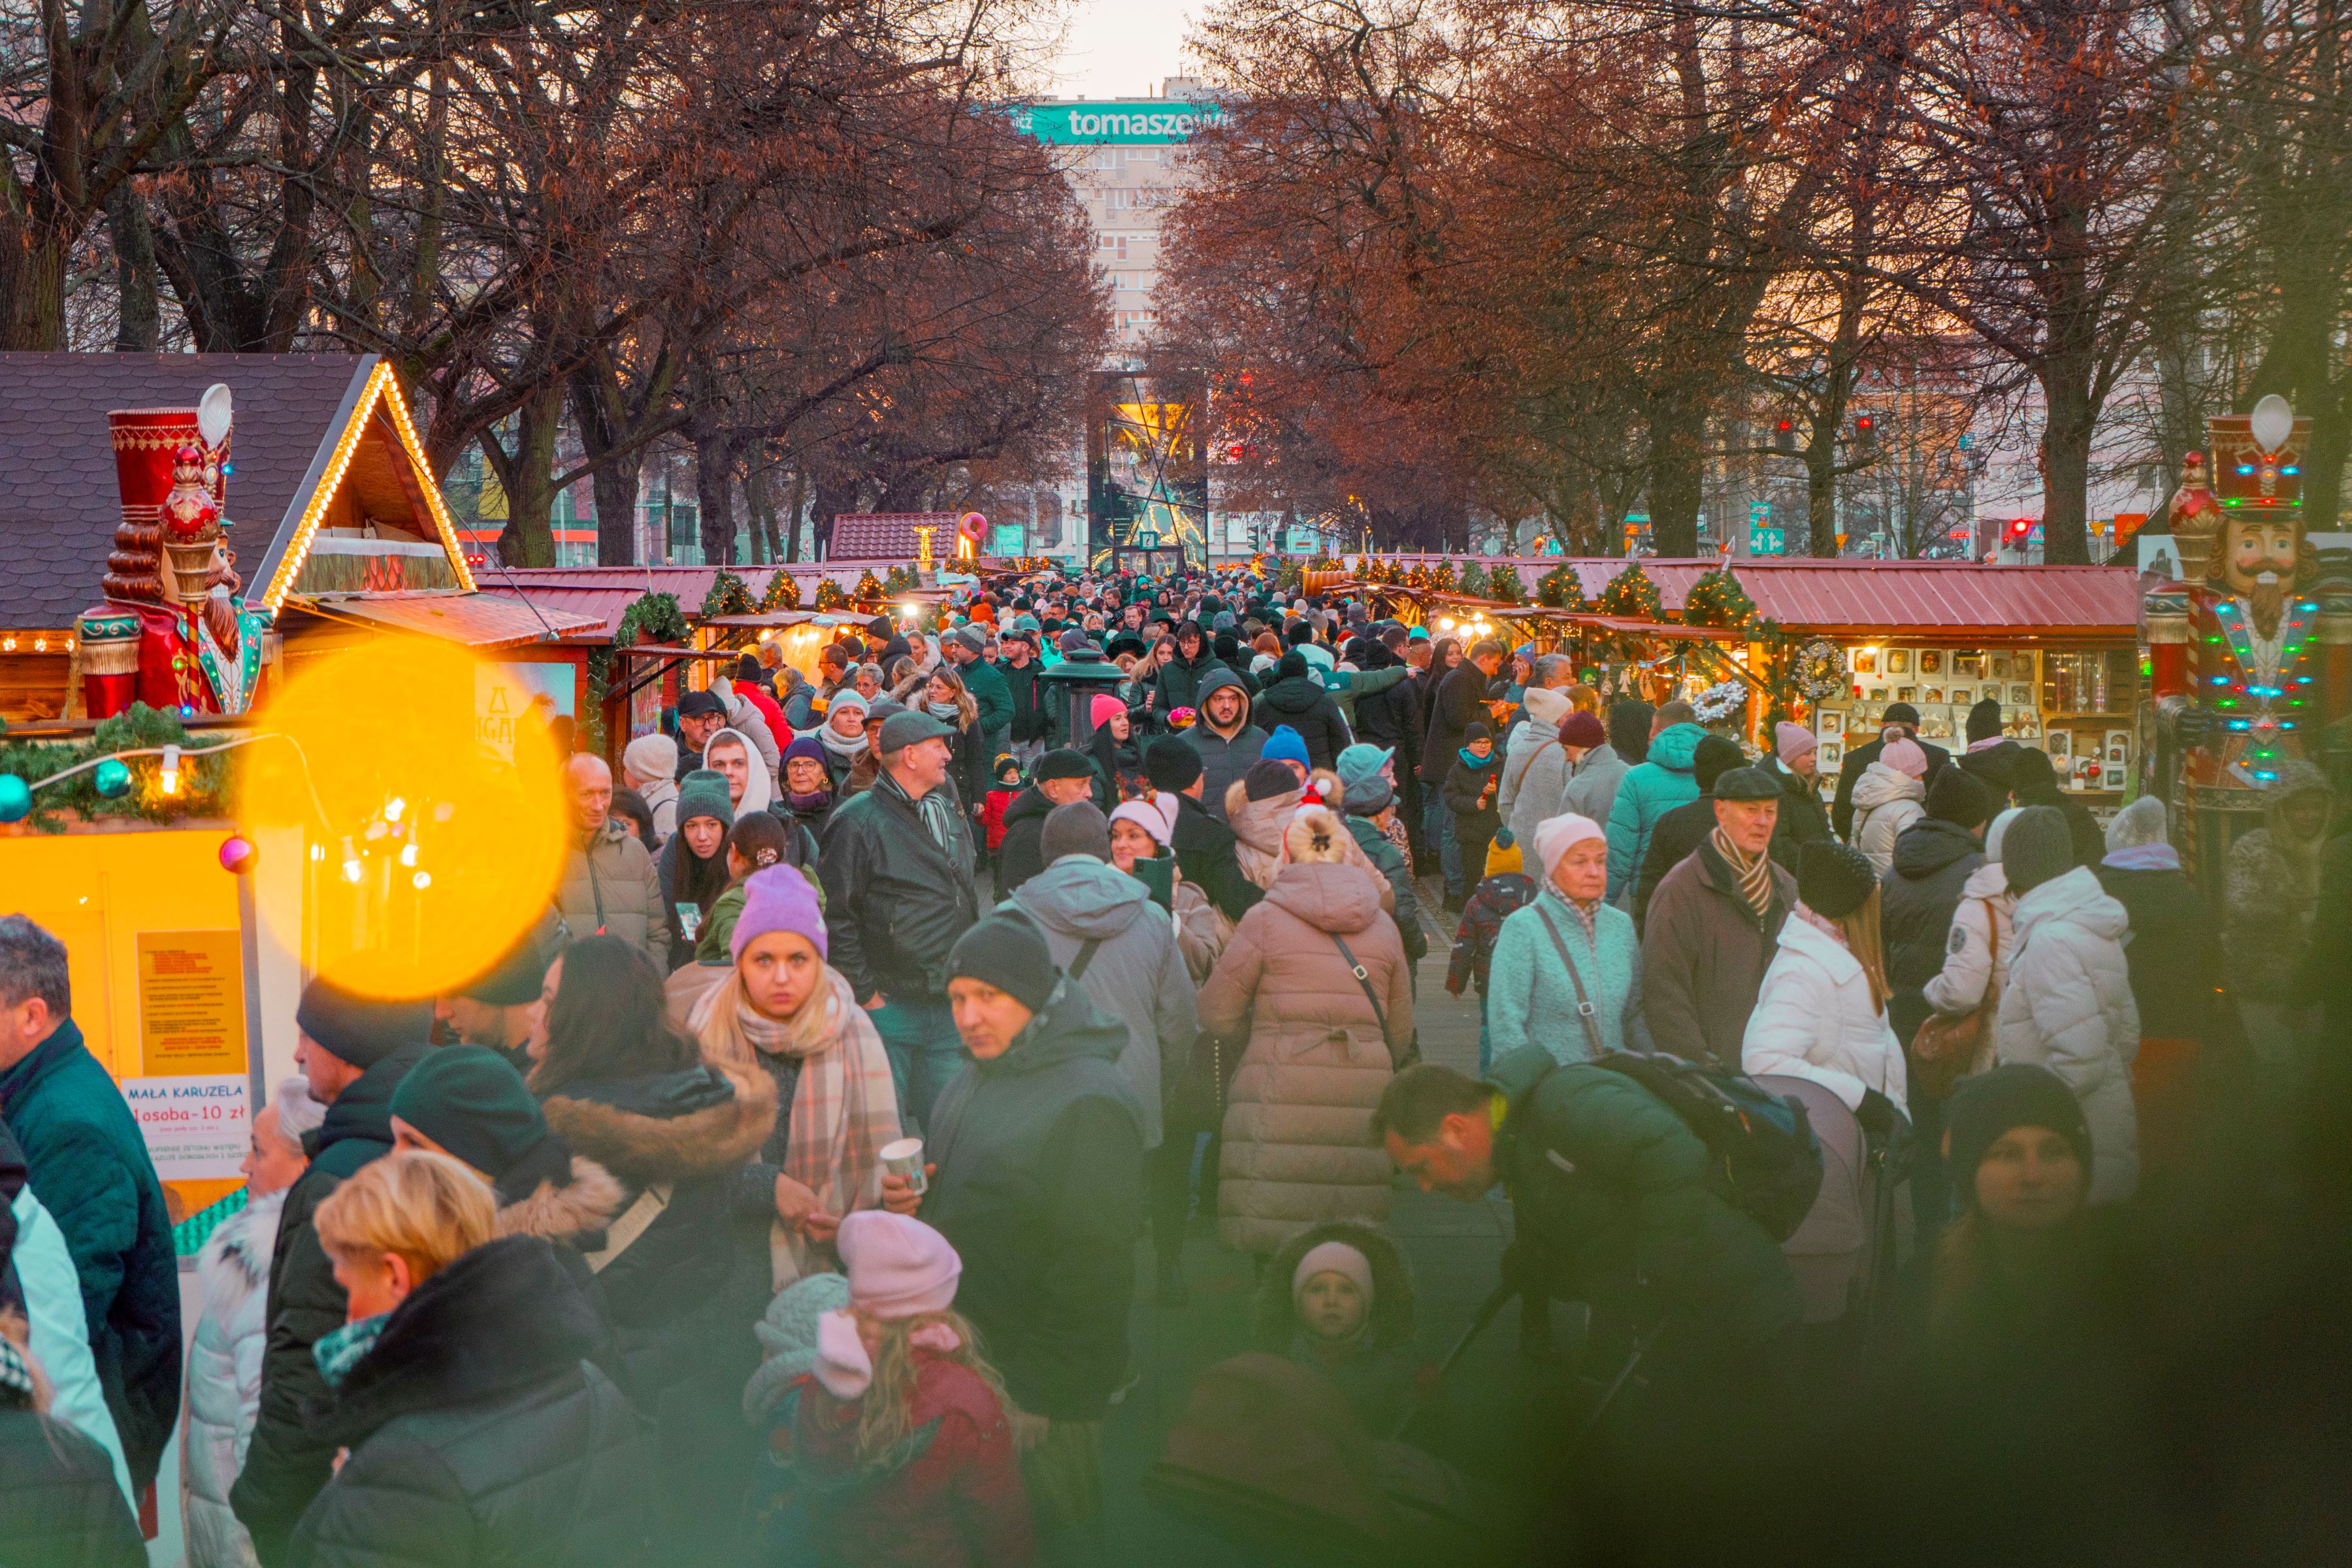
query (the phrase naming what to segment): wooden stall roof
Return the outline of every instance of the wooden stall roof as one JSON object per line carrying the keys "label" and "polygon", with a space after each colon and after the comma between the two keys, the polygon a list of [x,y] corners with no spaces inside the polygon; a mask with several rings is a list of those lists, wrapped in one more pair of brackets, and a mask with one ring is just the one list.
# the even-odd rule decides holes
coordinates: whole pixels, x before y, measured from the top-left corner
{"label": "wooden stall roof", "polygon": [[[1643,558],[1638,563],[1658,588],[1664,608],[1678,613],[1690,588],[1704,574],[1727,565],[1760,612],[1788,630],[1857,638],[1883,637],[1961,640],[1975,635],[2074,640],[2127,640],[2135,635],[2140,595],[2137,574],[2128,566],[2064,566],[1937,562],[1789,560],[1776,558],[1675,560]],[[1596,597],[1629,563],[1614,558],[1576,558],[1571,563],[1587,597]],[[1521,557],[1511,560],[1528,588],[1566,557]],[[1404,556],[1402,563],[1435,564],[1442,558]]]}
{"label": "wooden stall roof", "polygon": [[321,595],[289,599],[289,607],[388,631],[414,632],[481,650],[578,639],[597,630],[598,621],[557,608],[544,608],[495,594],[405,593]]}
{"label": "wooden stall roof", "polygon": [[961,514],[954,512],[841,514],[834,519],[830,539],[829,557],[835,561],[884,562],[912,566],[919,555],[918,527],[933,528],[932,543],[935,559],[946,560],[954,554],[956,526]]}

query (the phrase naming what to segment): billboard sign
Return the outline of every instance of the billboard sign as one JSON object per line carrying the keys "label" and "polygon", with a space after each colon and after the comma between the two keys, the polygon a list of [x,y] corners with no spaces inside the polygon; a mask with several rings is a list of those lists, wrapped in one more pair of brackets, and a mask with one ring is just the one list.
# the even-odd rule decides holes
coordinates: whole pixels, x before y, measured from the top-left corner
{"label": "billboard sign", "polygon": [[1052,145],[1149,145],[1183,142],[1193,132],[1223,121],[1223,106],[1210,100],[1150,99],[1136,100],[1082,101],[1015,106],[1011,111],[1015,129]]}

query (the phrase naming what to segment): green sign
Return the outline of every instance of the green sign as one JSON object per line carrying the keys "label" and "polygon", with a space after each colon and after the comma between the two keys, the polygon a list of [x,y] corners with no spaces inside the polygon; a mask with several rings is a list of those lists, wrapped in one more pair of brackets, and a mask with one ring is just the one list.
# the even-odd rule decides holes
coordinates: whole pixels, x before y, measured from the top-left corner
{"label": "green sign", "polygon": [[1210,100],[1152,99],[1137,100],[1107,100],[1016,106],[1011,110],[1014,128],[1051,145],[1117,144],[1129,145],[1177,143],[1185,141],[1193,132],[1223,120],[1223,106]]}

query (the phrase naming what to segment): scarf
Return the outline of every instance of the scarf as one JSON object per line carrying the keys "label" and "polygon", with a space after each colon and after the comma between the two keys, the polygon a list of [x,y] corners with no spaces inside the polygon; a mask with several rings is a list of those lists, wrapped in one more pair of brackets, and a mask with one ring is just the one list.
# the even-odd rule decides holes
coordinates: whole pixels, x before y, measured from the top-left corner
{"label": "scarf", "polygon": [[[788,1110],[782,1172],[816,1194],[820,1210],[836,1216],[879,1204],[882,1172],[878,1150],[901,1135],[888,1059],[868,1014],[858,1007],[847,979],[827,965],[821,984],[792,1019],[765,1018],[749,1005],[735,970],[698,1002],[688,1023],[709,1054],[724,1060],[748,1064],[756,1053],[794,1058],[800,1065],[797,1087]],[[777,1226],[772,1231],[771,1250],[775,1289],[812,1271],[805,1237]]]}
{"label": "scarf", "polygon": [[1581,924],[1589,948],[1597,954],[1597,911],[1600,900],[1585,900],[1570,898],[1562,895],[1559,900],[1571,910]]}
{"label": "scarf", "polygon": [[337,1327],[313,1343],[312,1356],[321,1376],[330,1388],[339,1387],[355,1366],[371,1352],[392,1314],[380,1313]]}
{"label": "scarf", "polygon": [[929,714],[936,720],[961,728],[961,710],[959,705],[953,702],[930,702],[926,704]]}
{"label": "scarf", "polygon": [[2139,870],[2180,870],[2181,862],[2179,853],[2168,842],[2127,846],[2104,856],[2103,864],[2120,869]]}
{"label": "scarf", "polygon": [[1458,750],[1457,754],[1463,765],[1473,771],[1482,771],[1489,767],[1494,760],[1494,754],[1491,751],[1487,756],[1484,757],[1477,756],[1466,748]]}
{"label": "scarf", "polygon": [[1773,891],[1769,854],[1759,853],[1751,859],[1741,853],[1722,827],[1717,826],[1711,833],[1710,841],[1717,853],[1734,873],[1741,895],[1760,921],[1768,916]]}
{"label": "scarf", "polygon": [[804,794],[787,792],[784,797],[785,805],[797,814],[805,814],[822,809],[831,802],[832,793],[827,789]]}
{"label": "scarf", "polygon": [[832,758],[843,764],[854,764],[866,753],[868,742],[862,730],[854,739],[843,739],[828,723],[813,731]]}
{"label": "scarf", "polygon": [[898,781],[885,770],[877,774],[875,787],[890,791],[916,810],[927,831],[943,851],[952,851],[955,828],[955,810],[946,800],[944,788],[930,789],[919,801],[913,799]]}

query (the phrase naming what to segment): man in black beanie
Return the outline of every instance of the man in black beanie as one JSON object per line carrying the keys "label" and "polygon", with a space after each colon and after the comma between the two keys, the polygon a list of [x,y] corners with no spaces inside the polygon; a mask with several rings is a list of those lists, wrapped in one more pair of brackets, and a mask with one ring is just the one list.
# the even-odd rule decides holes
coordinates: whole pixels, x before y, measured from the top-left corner
{"label": "man in black beanie", "polygon": [[1918,739],[1919,713],[1910,703],[1895,702],[1886,707],[1879,735],[1846,752],[1832,810],[1832,825],[1840,838],[1851,841],[1853,831],[1853,791],[1870,763],[1879,759],[1886,742],[1885,731],[1895,727],[1920,745],[1928,761],[1924,781],[1931,786],[1937,775],[1952,760],[1948,751]]}
{"label": "man in black beanie", "polygon": [[1086,753],[1067,747],[1045,752],[1033,771],[1032,781],[1004,810],[1004,836],[1000,844],[995,876],[995,895],[999,900],[1009,896],[1047,864],[1041,840],[1045,819],[1058,805],[1090,798],[1097,773]]}
{"label": "man in black beanie", "polygon": [[2053,763],[2048,754],[2040,749],[2021,747],[2014,760],[2011,798],[2018,808],[2039,805],[2055,808],[2066,819],[2074,866],[2096,866],[2105,856],[2104,831],[2083,801],[2067,795],[2059,786]]}
{"label": "man in black beanie", "polygon": [[304,1405],[328,1392],[311,1352],[316,1342],[346,1321],[346,1296],[311,1225],[318,1205],[358,1169],[391,1152],[390,1104],[397,1085],[427,1052],[433,1009],[426,1002],[387,1002],[362,997],[318,977],[306,988],[295,1016],[299,1032],[296,1058],[315,1099],[328,1108],[322,1123],[310,1138],[310,1163],[286,1192],[265,1306],[268,1324],[257,1416],[244,1466],[231,1491],[231,1506],[252,1537],[257,1556],[272,1568],[285,1561],[294,1526],[332,1472],[335,1444],[313,1437],[304,1423]]}
{"label": "man in black beanie", "polygon": [[551,910],[489,970],[457,992],[437,998],[435,1006],[435,1020],[446,1026],[462,1043],[484,1047],[502,1054],[520,1074],[528,1074],[530,1065],[527,1051],[530,1037],[543,1014],[540,1006],[547,972],[569,938],[569,929],[560,915]]}
{"label": "man in black beanie", "polygon": [[964,932],[950,954],[949,996],[969,1061],[933,1105],[927,1149],[928,1192],[917,1195],[905,1177],[885,1176],[883,1204],[894,1212],[917,1215],[951,1242],[963,1264],[955,1306],[981,1331],[1013,1403],[1046,1430],[1022,1456],[1044,1561],[1084,1560],[1100,1552],[1100,1426],[1127,1368],[1134,1241],[1142,1226],[1144,1190],[1144,1110],[1118,1063],[1128,1030],[1099,1009],[1054,965],[1044,934],[1021,912],[999,909]]}
{"label": "man in black beanie", "polygon": [[1178,805],[1170,839],[1179,875],[1201,889],[1211,903],[1230,920],[1237,921],[1264,894],[1239,867],[1235,837],[1230,826],[1205,809],[1206,775],[1201,753],[1179,736],[1165,735],[1153,739],[1144,749],[1145,773],[1155,790],[1172,796]]}
{"label": "man in black beanie", "polygon": [[1968,748],[1958,760],[1958,766],[1990,787],[1994,797],[1990,816],[2006,807],[2014,781],[2014,770],[2021,747],[2004,733],[2000,705],[1996,699],[1985,698],[1973,704],[1967,717],[1965,730]]}

